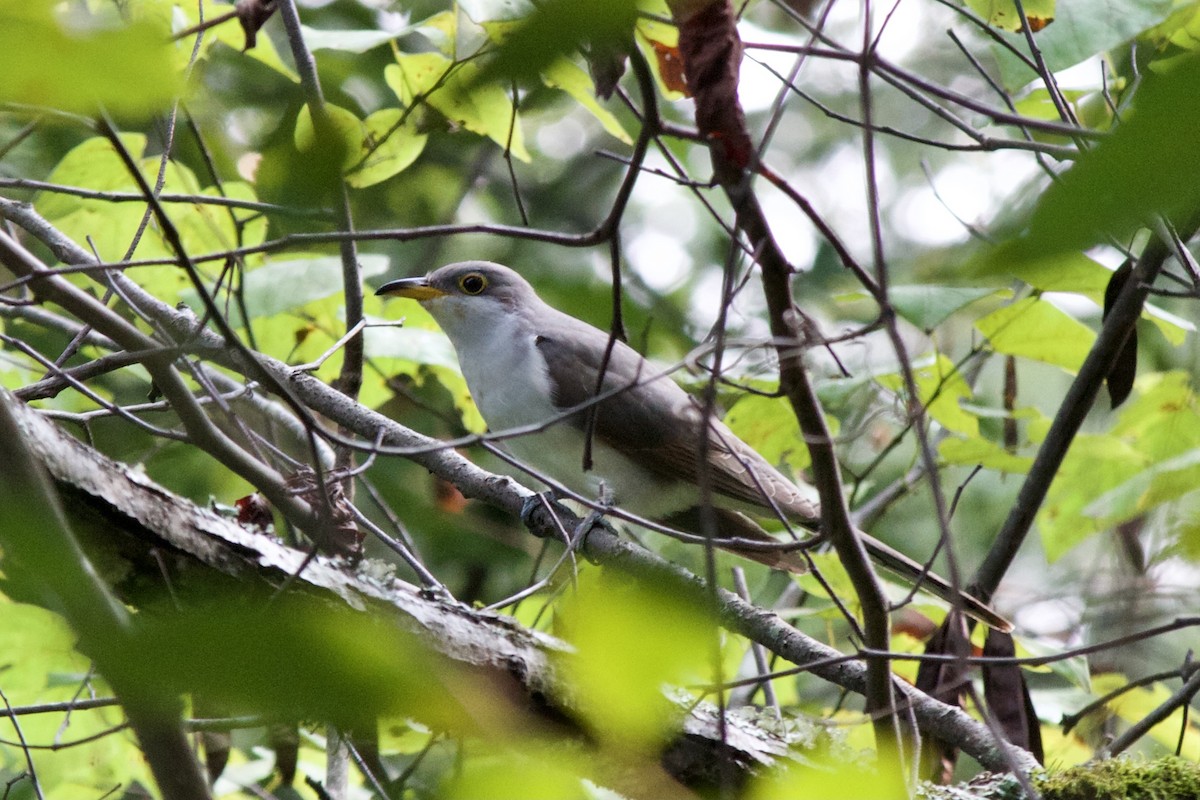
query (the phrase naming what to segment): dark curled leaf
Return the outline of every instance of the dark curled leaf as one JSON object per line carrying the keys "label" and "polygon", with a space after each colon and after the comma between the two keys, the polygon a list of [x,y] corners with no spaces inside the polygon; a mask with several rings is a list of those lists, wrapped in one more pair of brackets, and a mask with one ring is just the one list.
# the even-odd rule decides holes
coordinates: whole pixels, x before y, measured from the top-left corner
{"label": "dark curled leaf", "polygon": [[[1137,369],[1137,333],[1135,327],[1114,360],[1106,377],[1106,384],[1113,409],[1125,401],[1131,392]],[[1112,275],[1105,291],[1103,318],[1107,319],[1109,313],[1132,271],[1133,259],[1127,259]]]}
{"label": "dark curled leaf", "polygon": [[[232,746],[232,735],[230,731],[214,730],[202,730],[198,736],[203,746],[204,764],[210,783],[215,782],[223,773],[228,762]],[[193,715],[198,718],[217,718],[229,716],[229,710],[202,694],[195,694],[192,699],[192,707]]]}
{"label": "dark curled leaf", "polygon": [[[917,689],[949,705],[960,707],[961,690],[967,679],[965,662],[921,661],[915,683]],[[944,785],[952,782],[957,754],[957,749],[931,736],[926,736],[921,741],[921,777]],[[928,641],[925,650],[925,655],[956,655],[965,656],[969,654],[969,642],[963,616],[951,613]]]}
{"label": "dark curled leaf", "polygon": [[229,731],[205,731],[200,733],[200,739],[203,745],[205,769],[210,782],[215,782],[222,774],[228,761],[231,750],[232,736]]}
{"label": "dark curled leaf", "polygon": [[[1039,720],[1036,715],[1021,667],[1017,665],[985,665],[982,670],[984,694],[988,709],[1011,742],[1031,752],[1040,764],[1044,762]],[[1013,657],[1016,651],[1011,634],[989,629],[982,654],[986,657]]]}
{"label": "dark curled leaf", "polygon": [[1003,402],[1006,413],[1003,428],[1003,434],[1005,449],[1010,452],[1016,452],[1019,442],[1017,421],[1013,414],[1016,408],[1018,389],[1018,383],[1015,357],[1008,355],[1005,360],[1005,376]]}
{"label": "dark curled leaf", "polygon": [[237,0],[235,7],[236,14],[245,35],[245,43],[244,50],[249,50],[256,46],[256,37],[257,33],[274,12],[276,8],[275,0]]}
{"label": "dark curled leaf", "polygon": [[625,72],[628,55],[628,42],[596,42],[586,51],[585,56],[594,85],[597,97],[607,100],[611,97],[620,79]]}
{"label": "dark curled leaf", "polygon": [[748,167],[753,150],[737,92],[742,46],[736,26],[736,12],[728,0],[710,2],[697,10],[693,2],[675,0],[669,3],[679,31],[679,48],[688,87],[695,101],[695,119],[700,132],[709,141],[719,180],[736,179],[737,173]]}
{"label": "dark curled leaf", "polygon": [[300,739],[298,727],[293,723],[279,723],[270,726],[267,733],[269,747],[275,753],[275,768],[283,785],[290,786],[294,780],[298,759],[298,754]]}

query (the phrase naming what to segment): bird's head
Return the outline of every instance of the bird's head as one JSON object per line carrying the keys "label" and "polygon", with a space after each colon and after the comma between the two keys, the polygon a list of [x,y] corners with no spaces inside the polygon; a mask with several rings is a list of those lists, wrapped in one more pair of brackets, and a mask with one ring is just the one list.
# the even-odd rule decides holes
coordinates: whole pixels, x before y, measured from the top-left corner
{"label": "bird's head", "polygon": [[413,298],[420,302],[453,340],[468,329],[474,332],[488,329],[507,319],[511,320],[541,302],[530,284],[514,270],[496,263],[481,261],[469,261],[443,266],[422,277],[400,279],[386,283],[376,290],[376,295]]}

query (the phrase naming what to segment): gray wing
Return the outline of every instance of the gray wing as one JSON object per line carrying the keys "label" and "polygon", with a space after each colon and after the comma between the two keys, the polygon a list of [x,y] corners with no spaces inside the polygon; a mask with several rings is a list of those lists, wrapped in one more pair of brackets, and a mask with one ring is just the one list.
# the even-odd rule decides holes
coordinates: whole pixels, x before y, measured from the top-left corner
{"label": "gray wing", "polygon": [[[793,484],[716,419],[705,424],[703,409],[690,395],[624,343],[616,341],[606,367],[603,393],[617,392],[596,404],[595,436],[657,474],[699,482],[701,467],[695,455],[701,437],[708,438],[708,455],[703,467],[714,493],[769,510],[772,502],[795,520],[812,524],[819,518],[819,510]],[[596,398],[594,378],[600,368],[609,337],[605,332],[565,315],[557,316],[538,333],[537,346],[548,362],[555,405],[563,409],[585,405]],[[583,428],[586,424],[585,411],[571,418],[571,423]]]}

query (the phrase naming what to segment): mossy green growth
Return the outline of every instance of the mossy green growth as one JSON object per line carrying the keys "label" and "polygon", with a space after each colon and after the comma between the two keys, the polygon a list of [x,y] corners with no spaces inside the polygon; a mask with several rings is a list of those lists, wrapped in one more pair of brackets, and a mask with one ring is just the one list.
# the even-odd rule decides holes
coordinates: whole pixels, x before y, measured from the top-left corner
{"label": "mossy green growth", "polygon": [[1193,800],[1200,797],[1200,765],[1174,757],[1147,762],[1130,759],[1115,759],[1054,772],[1044,772],[1035,776],[1034,783],[1045,800],[1115,800],[1127,798],[1141,800]]}

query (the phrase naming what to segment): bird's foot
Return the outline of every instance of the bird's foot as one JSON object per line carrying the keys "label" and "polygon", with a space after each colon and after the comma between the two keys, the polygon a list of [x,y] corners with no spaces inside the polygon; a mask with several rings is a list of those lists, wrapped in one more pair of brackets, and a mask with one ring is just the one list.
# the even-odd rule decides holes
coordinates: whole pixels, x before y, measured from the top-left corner
{"label": "bird's foot", "polygon": [[570,541],[571,548],[576,549],[586,535],[594,528],[599,527],[616,536],[617,532],[605,517],[605,510],[601,508],[592,508],[575,529]]}
{"label": "bird's foot", "polygon": [[528,528],[537,528],[537,521],[534,516],[540,511],[552,509],[557,500],[557,496],[553,490],[548,490],[527,496],[523,502],[519,516],[522,523]]}

